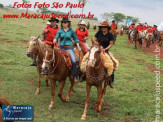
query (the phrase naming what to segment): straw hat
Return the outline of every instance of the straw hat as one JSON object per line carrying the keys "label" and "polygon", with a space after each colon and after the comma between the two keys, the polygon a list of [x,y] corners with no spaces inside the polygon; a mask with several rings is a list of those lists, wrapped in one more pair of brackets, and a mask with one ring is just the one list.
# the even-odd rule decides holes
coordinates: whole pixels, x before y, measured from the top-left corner
{"label": "straw hat", "polygon": [[85,21],[82,21],[78,24],[81,25],[85,25],[86,27],[86,25]]}

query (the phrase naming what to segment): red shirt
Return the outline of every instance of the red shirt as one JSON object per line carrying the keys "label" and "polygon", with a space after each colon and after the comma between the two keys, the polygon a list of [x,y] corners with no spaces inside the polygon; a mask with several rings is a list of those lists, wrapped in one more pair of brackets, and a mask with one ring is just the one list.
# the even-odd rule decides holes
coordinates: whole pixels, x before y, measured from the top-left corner
{"label": "red shirt", "polygon": [[53,41],[53,40],[55,37],[57,33],[60,28],[59,27],[53,28],[49,25],[48,25],[44,28],[43,32],[44,31],[47,29],[49,30],[46,35],[45,39],[48,41]]}
{"label": "red shirt", "polygon": [[158,29],[156,27],[152,27],[153,32],[154,31]]}
{"label": "red shirt", "polygon": [[147,33],[153,33],[153,30],[151,29],[146,30],[149,32]]}
{"label": "red shirt", "polygon": [[138,25],[137,24],[136,28],[138,31],[142,31],[143,29],[143,27]]}
{"label": "red shirt", "polygon": [[143,30],[146,30],[147,28],[147,26],[143,26]]}
{"label": "red shirt", "polygon": [[78,27],[75,31],[76,34],[78,39],[80,40],[78,41],[84,41],[84,38],[89,36],[87,29],[85,29],[85,31],[78,30],[80,29]]}
{"label": "red shirt", "polygon": [[114,23],[112,23],[111,26],[112,29],[117,29],[117,25]]}
{"label": "red shirt", "polygon": [[130,29],[134,29],[135,27],[135,25],[130,25],[129,27]]}

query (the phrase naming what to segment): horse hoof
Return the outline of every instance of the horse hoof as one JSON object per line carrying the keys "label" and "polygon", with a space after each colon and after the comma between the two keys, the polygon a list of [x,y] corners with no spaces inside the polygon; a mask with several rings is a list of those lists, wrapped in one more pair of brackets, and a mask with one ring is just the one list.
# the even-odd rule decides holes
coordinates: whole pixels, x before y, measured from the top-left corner
{"label": "horse hoof", "polygon": [[36,90],[35,95],[39,95],[39,92],[37,91]]}
{"label": "horse hoof", "polygon": [[83,116],[79,119],[84,120],[86,119],[86,117],[82,115]]}
{"label": "horse hoof", "polygon": [[49,107],[48,110],[50,110],[50,111],[55,107]]}
{"label": "horse hoof", "polygon": [[66,102],[69,102],[69,97],[66,97]]}

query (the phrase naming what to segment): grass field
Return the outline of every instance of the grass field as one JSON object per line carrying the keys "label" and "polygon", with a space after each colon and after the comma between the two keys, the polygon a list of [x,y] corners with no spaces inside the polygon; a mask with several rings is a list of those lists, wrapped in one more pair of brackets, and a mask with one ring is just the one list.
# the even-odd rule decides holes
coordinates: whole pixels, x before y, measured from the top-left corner
{"label": "grass field", "polygon": [[[26,52],[28,44],[29,36],[30,35],[36,36],[40,35],[42,30],[46,26],[46,21],[38,19],[1,19],[0,24],[0,95],[8,99],[12,104],[19,105],[34,105],[34,122],[81,122],[80,118],[83,112],[84,106],[84,101],[86,96],[85,81],[79,84],[75,84],[75,92],[70,98],[70,102],[62,102],[55,94],[55,105],[52,111],[47,110],[50,103],[50,88],[46,86],[44,80],[42,80],[41,85],[41,92],[38,96],[34,94],[37,87],[37,75],[36,68],[28,66],[32,60],[26,56]],[[90,102],[88,108],[87,118],[86,118],[85,122],[144,122],[155,121],[155,109],[156,111],[155,102],[155,74],[149,69],[149,65],[155,65],[155,56],[142,53],[141,49],[134,50],[132,45],[129,45],[126,43],[127,37],[126,35],[122,36],[118,36],[115,46],[110,50],[119,61],[120,63],[119,70],[115,74],[115,89],[107,88],[107,92],[104,98],[105,100],[102,106],[102,112],[98,114],[95,110],[96,106],[97,91],[95,87],[91,88]],[[19,11],[7,9],[0,9],[0,16],[5,13],[19,13]],[[68,79],[63,92],[65,96],[67,92],[69,87],[69,82]],[[72,20],[73,30],[77,27],[78,20]],[[91,29],[89,31],[90,37],[93,37],[96,32]],[[161,113],[161,118],[163,121],[163,116]],[[163,79],[163,75],[162,74],[160,79]],[[163,60],[160,60],[161,64],[163,63]],[[56,91],[58,91],[58,87],[57,85]],[[90,39],[88,40],[89,44],[90,44]],[[163,98],[161,95],[161,102]],[[163,108],[161,103],[161,110]]]}

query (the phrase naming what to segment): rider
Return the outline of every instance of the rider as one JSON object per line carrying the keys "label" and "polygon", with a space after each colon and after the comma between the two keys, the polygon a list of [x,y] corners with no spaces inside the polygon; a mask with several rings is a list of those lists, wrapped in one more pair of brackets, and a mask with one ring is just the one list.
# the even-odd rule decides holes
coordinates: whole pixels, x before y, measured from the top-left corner
{"label": "rider", "polygon": [[[89,35],[87,29],[86,30],[86,25],[85,21],[81,21],[79,24],[79,29],[78,27],[75,31],[78,38],[80,42],[79,41],[80,46],[83,46],[83,48],[86,47],[86,50],[84,50],[85,55],[86,54],[88,50],[89,52],[90,48],[87,43],[86,40],[87,40]],[[86,45],[83,45],[84,44]]]}
{"label": "rider", "polygon": [[142,41],[143,39],[143,26],[141,22],[139,22],[137,26],[136,27],[136,28],[141,36]]}
{"label": "rider", "polygon": [[114,42],[117,36],[117,23],[116,25],[115,20],[112,20],[111,28],[113,32],[114,36]]}
{"label": "rider", "polygon": [[[47,25],[43,30],[42,35],[43,37],[42,38],[46,39],[44,40],[42,39],[43,42],[47,44],[51,44],[52,46],[53,42],[52,44],[54,37],[55,37],[57,32],[59,29],[59,27],[55,24],[59,22],[59,20],[53,17],[52,16],[50,20],[47,20],[51,23],[47,23]],[[33,63],[29,66],[36,66],[36,62],[37,52],[34,52],[33,57]]]}
{"label": "rider", "polygon": [[61,22],[61,28],[57,33],[55,39],[54,37],[53,43],[56,43],[60,37],[60,44],[59,48],[65,50],[67,50],[69,53],[71,58],[73,73],[74,71],[74,82],[78,82],[78,77],[77,66],[75,57],[75,53],[73,49],[73,43],[72,38],[76,44],[80,52],[81,49],[79,45],[79,41],[76,35],[74,30],[71,27],[71,21],[67,18],[63,18]]}
{"label": "rider", "polygon": [[135,29],[135,23],[132,23],[129,27],[128,38],[128,42],[130,42],[130,35],[133,29]]}
{"label": "rider", "polygon": [[[112,33],[110,33],[111,28],[108,23],[109,22],[105,21],[103,22],[102,22],[101,26],[99,26],[101,29],[101,31],[98,31],[95,35],[95,41],[98,41],[101,46],[102,46],[102,50],[109,55],[109,49],[113,46],[113,42],[114,38]],[[111,88],[113,88],[114,74],[114,72],[111,76],[111,82],[108,83]]]}

